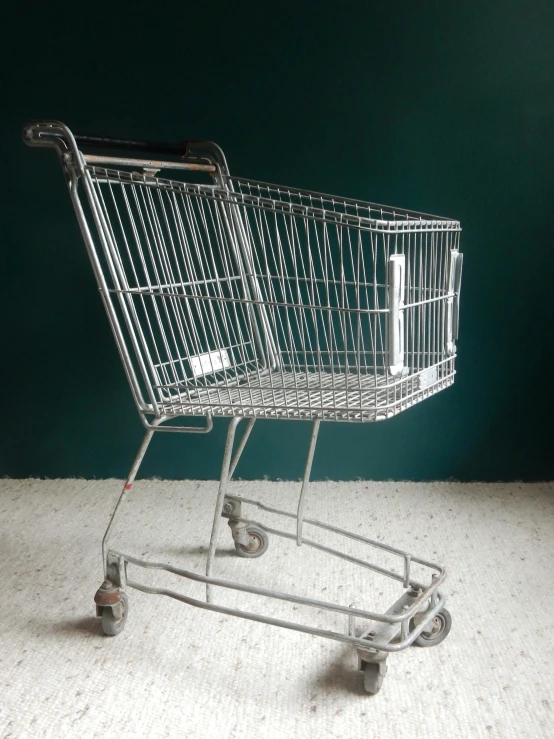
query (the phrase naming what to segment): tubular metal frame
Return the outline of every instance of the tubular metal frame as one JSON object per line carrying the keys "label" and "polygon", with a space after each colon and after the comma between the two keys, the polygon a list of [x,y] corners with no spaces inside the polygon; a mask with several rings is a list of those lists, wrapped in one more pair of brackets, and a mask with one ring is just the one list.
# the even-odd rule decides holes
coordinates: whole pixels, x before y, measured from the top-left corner
{"label": "tubular metal frame", "polygon": [[[100,611],[113,607],[109,598],[130,588],[165,595],[195,606],[345,642],[357,648],[362,664],[383,664],[388,653],[404,649],[430,630],[446,601],[438,589],[445,579],[445,569],[408,553],[303,515],[321,420],[356,422],[384,420],[454,383],[462,261],[458,222],[343,198],[231,177],[222,151],[211,142],[188,142],[181,148],[76,136],[60,121],[36,121],[23,126],[26,144],[57,149],[72,201],[131,390],[147,432],[111,516],[102,543],[105,582]],[[109,547],[114,520],[135,479],[154,432],[209,433],[215,416],[230,417],[206,566],[206,576],[125,554]],[[340,558],[401,582],[404,592],[385,614],[255,587],[212,576],[222,517],[228,517],[238,551],[249,546],[248,526],[256,526],[262,537],[280,536]],[[257,417],[311,420],[313,429],[296,515],[226,492]],[[349,618],[346,634],[213,604],[213,588],[226,588],[343,614]],[[400,557],[402,573],[387,569],[308,539],[303,532],[305,523]],[[167,589],[147,586],[128,578],[128,566],[165,571],[206,585],[206,603]],[[296,535],[255,522],[242,516],[243,504],[296,521]],[[200,185],[158,178],[158,171],[167,169],[211,175],[215,184]],[[165,154],[163,159],[86,154],[80,149],[90,146]],[[412,579],[412,562],[430,570],[431,578],[425,584]],[[179,425],[177,418],[204,416],[206,427]],[[250,419],[233,456],[236,429],[243,418]],[[355,636],[354,619],[370,621],[362,636]],[[118,600],[113,613],[123,613]],[[86,210],[78,192],[85,193]]]}

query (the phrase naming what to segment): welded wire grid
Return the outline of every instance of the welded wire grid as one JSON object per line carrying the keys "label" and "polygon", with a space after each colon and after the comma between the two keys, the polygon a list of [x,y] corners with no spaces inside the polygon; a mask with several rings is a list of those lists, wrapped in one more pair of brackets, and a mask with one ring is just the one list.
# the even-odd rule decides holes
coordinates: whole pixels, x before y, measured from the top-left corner
{"label": "welded wire grid", "polygon": [[[135,173],[88,166],[85,175],[91,187],[91,205],[100,232],[110,292],[126,330],[152,408],[157,414],[322,418],[343,421],[369,421],[389,417],[453,383],[455,358],[445,350],[445,325],[451,251],[458,248],[459,223],[356,201],[233,178],[218,186],[194,185]],[[404,371],[399,377],[389,373],[387,267],[392,254],[405,254]]]}

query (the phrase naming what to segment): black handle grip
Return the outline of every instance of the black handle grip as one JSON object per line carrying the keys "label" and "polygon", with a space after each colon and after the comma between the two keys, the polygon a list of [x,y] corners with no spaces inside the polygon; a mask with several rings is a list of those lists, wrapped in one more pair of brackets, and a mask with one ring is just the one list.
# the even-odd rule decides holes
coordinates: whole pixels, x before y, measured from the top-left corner
{"label": "black handle grip", "polygon": [[196,161],[204,160],[213,163],[222,175],[228,176],[229,172],[224,153],[218,145],[211,141],[199,140],[187,140],[173,144],[164,142],[141,140],[133,140],[84,134],[73,134],[67,126],[60,121],[36,119],[25,123],[23,127],[23,138],[27,145],[35,147],[55,147],[60,154],[65,153],[68,149],[78,147],[124,150],[147,153],[171,154]]}
{"label": "black handle grip", "polygon": [[189,140],[173,144],[157,141],[133,140],[83,134],[73,134],[78,145],[87,147],[108,149],[106,148],[134,151],[182,155],[186,153],[189,145],[193,144],[197,145],[207,143],[200,140]]}

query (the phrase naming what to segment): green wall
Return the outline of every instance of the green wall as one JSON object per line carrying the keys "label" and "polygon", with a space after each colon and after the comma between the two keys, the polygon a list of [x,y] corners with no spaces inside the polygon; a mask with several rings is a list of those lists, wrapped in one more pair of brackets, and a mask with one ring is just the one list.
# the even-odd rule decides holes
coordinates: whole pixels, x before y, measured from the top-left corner
{"label": "green wall", "polygon": [[[23,146],[19,127],[27,117],[56,117],[79,131],[158,139],[209,138],[221,143],[236,174],[453,216],[461,221],[464,274],[457,382],[454,387],[388,422],[366,426],[325,424],[312,470],[316,478],[535,480],[554,477],[551,424],[553,407],[554,151],[554,3],[507,0],[379,3],[171,3],[134,2],[120,12],[110,4],[20,3],[7,19],[2,49],[2,202],[1,269],[3,439],[0,449],[0,474],[12,476],[124,476],[143,434],[99,299],[55,154]],[[246,478],[300,477],[310,432],[306,423],[259,422],[237,473]],[[209,437],[157,436],[142,470],[144,476],[217,478],[227,422],[219,421]]]}

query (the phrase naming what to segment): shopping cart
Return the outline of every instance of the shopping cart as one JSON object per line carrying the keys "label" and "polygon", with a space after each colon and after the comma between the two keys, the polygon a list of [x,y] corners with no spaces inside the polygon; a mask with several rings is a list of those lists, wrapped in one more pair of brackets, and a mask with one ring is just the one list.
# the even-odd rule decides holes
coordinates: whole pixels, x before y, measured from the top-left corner
{"label": "shopping cart", "polygon": [[[450,386],[454,380],[462,259],[457,221],[230,176],[222,150],[213,143],[192,141],[174,145],[75,135],[60,121],[32,121],[22,128],[27,145],[56,148],[129,384],[146,433],[103,538],[104,582],[94,597],[105,634],[120,634],[128,618],[128,589],[164,594],[189,604],[344,642],[356,648],[367,692],[377,693],[386,672],[386,657],[414,643],[428,647],[440,643],[450,631],[451,619],[439,588],[445,577],[444,568],[394,548],[303,515],[311,468],[321,421],[366,422],[385,420]],[[230,417],[205,575],[128,555],[108,546],[115,515],[132,485],[154,432],[208,433],[215,417]],[[218,578],[212,574],[222,516],[228,519],[238,556],[253,558],[265,554],[270,533],[325,552],[399,582],[402,593],[385,614]],[[257,418],[312,421],[313,430],[296,512],[284,511],[228,493],[228,485]],[[346,631],[330,630],[213,603],[213,588],[225,588],[348,616]],[[206,602],[166,589],[145,585],[128,577],[128,567],[162,570],[206,584]],[[339,535],[397,558],[398,568],[383,567],[305,537],[307,524],[326,536]],[[243,512],[246,505],[292,520],[293,530],[286,531],[255,523]],[[179,418],[204,417],[205,426],[184,426]],[[233,456],[236,428],[246,418],[244,434]],[[426,573],[424,582],[413,578],[413,565]],[[364,632],[357,635],[356,620],[365,622]]]}

